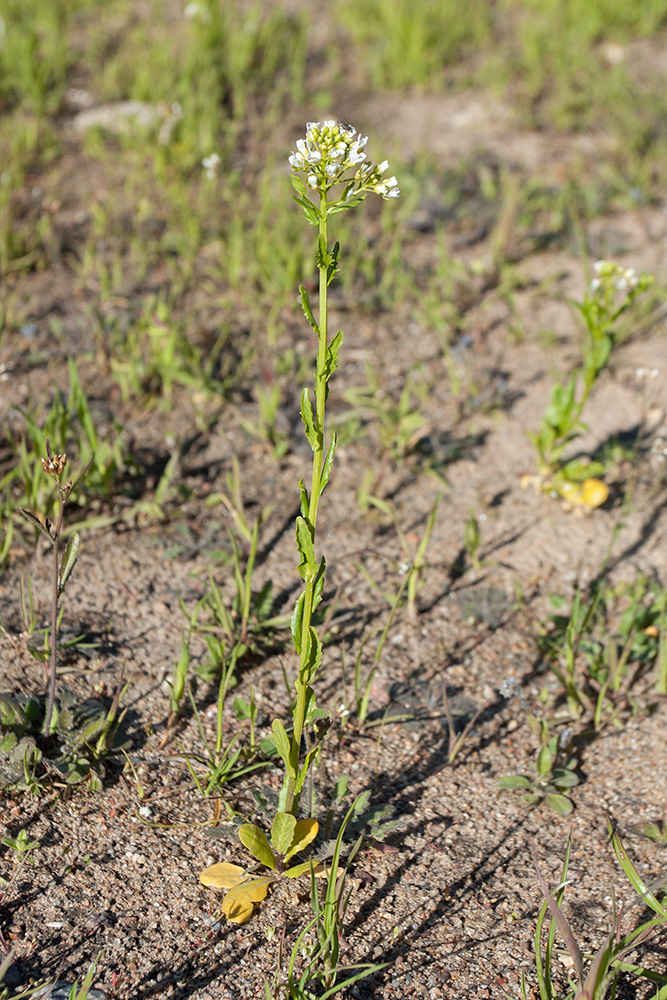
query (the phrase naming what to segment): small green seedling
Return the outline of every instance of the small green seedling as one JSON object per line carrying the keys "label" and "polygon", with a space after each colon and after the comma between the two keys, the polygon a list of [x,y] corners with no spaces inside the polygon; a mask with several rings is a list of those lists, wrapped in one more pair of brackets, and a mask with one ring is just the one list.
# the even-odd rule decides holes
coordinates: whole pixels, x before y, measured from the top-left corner
{"label": "small green seedling", "polygon": [[[240,735],[235,735],[225,746],[224,737],[223,712],[226,692],[235,665],[233,662],[221,678],[218,699],[218,720],[215,746],[211,745],[205,731],[189,683],[186,688],[204,749],[202,753],[180,751],[196,787],[202,796],[207,797],[222,788],[231,781],[265,766],[265,761],[251,761],[255,748],[248,749],[239,743]],[[203,769],[203,773],[197,773],[195,763]]]}
{"label": "small green seedling", "polygon": [[481,543],[482,538],[478,518],[471,512],[464,529],[464,549],[473,566],[474,572],[479,572],[482,565],[478,553]]}
{"label": "small green seedling", "polygon": [[641,828],[641,833],[646,837],[650,839],[655,843],[662,847],[667,847],[667,821],[661,820],[655,823],[648,823]]}
{"label": "small green seedling", "polygon": [[507,790],[523,791],[526,805],[535,806],[543,801],[559,815],[569,815],[575,808],[568,794],[569,790],[579,784],[579,778],[576,772],[577,763],[575,757],[567,757],[564,753],[561,738],[557,735],[550,735],[547,722],[531,717],[532,727],[539,731],[542,743],[536,759],[536,773],[532,776],[515,774],[498,779],[498,786]]}
{"label": "small green seedling", "polygon": [[30,841],[26,829],[21,829],[15,837],[3,837],[1,843],[5,846],[16,852],[19,858],[22,858],[40,846],[40,840]]}

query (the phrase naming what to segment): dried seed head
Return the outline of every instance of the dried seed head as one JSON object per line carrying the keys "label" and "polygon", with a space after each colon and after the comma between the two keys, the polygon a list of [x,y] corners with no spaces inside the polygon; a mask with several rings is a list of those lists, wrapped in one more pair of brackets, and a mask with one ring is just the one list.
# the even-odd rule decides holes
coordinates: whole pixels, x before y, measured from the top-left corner
{"label": "dried seed head", "polygon": [[64,470],[67,460],[66,454],[57,454],[53,455],[49,454],[49,459],[41,458],[41,463],[45,472],[49,475],[56,477],[59,477]]}

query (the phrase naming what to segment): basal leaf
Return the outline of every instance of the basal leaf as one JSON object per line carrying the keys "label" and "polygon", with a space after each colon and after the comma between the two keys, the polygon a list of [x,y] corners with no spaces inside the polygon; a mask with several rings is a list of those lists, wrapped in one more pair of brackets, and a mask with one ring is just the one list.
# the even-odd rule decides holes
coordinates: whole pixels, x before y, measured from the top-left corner
{"label": "basal leaf", "polygon": [[520,775],[509,775],[498,779],[498,786],[506,790],[527,789],[531,787],[531,782],[527,777]]}
{"label": "basal leaf", "polygon": [[261,828],[254,824],[246,823],[239,828],[239,838],[248,851],[261,863],[270,869],[274,870],[276,866],[276,860],[266,835]]}
{"label": "basal leaf", "polygon": [[229,889],[237,885],[246,878],[245,871],[242,867],[231,863],[224,862],[212,865],[202,871],[199,877],[201,883],[207,886]]}
{"label": "basal leaf", "polygon": [[542,777],[550,773],[554,760],[554,756],[548,746],[543,746],[540,750],[537,757],[537,771],[539,776]]}
{"label": "basal leaf", "polygon": [[546,803],[556,812],[560,815],[567,815],[571,814],[574,808],[573,803],[564,795],[553,793],[546,796],[545,799]]}
{"label": "basal leaf", "polygon": [[297,822],[293,830],[293,836],[287,850],[284,852],[286,861],[295,854],[305,849],[316,837],[319,829],[318,822],[312,818],[305,818]]}
{"label": "basal leaf", "polygon": [[595,508],[605,503],[609,495],[609,490],[605,483],[598,479],[590,478],[584,481],[582,489],[582,501],[584,505],[590,508]]}
{"label": "basal leaf", "polygon": [[292,814],[283,812],[278,812],[275,817],[271,830],[271,842],[274,848],[282,855],[286,855],[293,841],[295,830],[297,823],[296,819]]}
{"label": "basal leaf", "polygon": [[256,879],[251,878],[230,889],[223,900],[222,911],[229,921],[240,924],[247,922],[253,914],[253,904],[266,898],[269,886],[274,881],[270,876]]}

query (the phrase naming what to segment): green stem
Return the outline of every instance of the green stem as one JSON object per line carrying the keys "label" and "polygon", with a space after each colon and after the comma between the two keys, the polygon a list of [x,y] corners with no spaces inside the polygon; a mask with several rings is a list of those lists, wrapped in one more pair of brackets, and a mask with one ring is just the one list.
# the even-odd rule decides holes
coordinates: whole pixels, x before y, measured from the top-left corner
{"label": "green stem", "polygon": [[[327,301],[328,287],[327,262],[318,258],[319,275],[318,326],[318,348],[315,387],[315,407],[314,418],[316,433],[316,445],[313,455],[313,463],[308,513],[309,524],[315,541],[316,527],[324,459],[325,415],[327,388],[326,361],[328,342],[328,322]],[[301,632],[302,642],[299,674],[296,684],[297,699],[293,715],[293,730],[290,748],[290,762],[292,771],[287,794],[286,811],[296,814],[299,796],[296,792],[296,779],[294,775],[298,773],[301,742],[304,728],[310,682],[312,678],[308,674],[308,659],[310,651],[310,632],[314,601],[315,573],[310,573],[305,581],[305,591]],[[320,192],[319,246],[328,250],[328,230],[326,214],[327,197],[325,192]]]}
{"label": "green stem", "polygon": [[48,694],[43,732],[47,738],[49,734],[55,699],[56,689],[58,615],[59,586],[59,545],[64,517],[65,499],[59,483],[59,507],[58,518],[53,536],[53,566],[52,589],[51,629],[50,670]]}

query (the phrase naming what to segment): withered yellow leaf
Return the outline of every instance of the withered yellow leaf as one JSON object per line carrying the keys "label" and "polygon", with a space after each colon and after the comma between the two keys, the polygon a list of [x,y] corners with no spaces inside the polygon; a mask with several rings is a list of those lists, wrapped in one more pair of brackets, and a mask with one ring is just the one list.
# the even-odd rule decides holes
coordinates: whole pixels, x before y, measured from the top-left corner
{"label": "withered yellow leaf", "polygon": [[566,480],[559,488],[559,492],[568,502],[593,509],[604,504],[610,494],[607,485],[599,479],[590,478],[581,483]]}
{"label": "withered yellow leaf", "polygon": [[609,490],[606,484],[600,480],[593,478],[584,480],[582,491],[582,499],[584,504],[590,508],[594,508],[600,506],[605,503],[609,495]]}
{"label": "withered yellow leaf", "polygon": [[239,924],[243,924],[251,918],[254,908],[252,903],[232,900],[228,903],[226,896],[223,905],[223,912],[229,921]]}
{"label": "withered yellow leaf", "polygon": [[294,829],[291,846],[285,855],[285,860],[287,860],[295,854],[305,849],[315,838],[318,832],[318,822],[311,818],[306,818],[297,822]]}
{"label": "withered yellow leaf", "polygon": [[223,862],[211,866],[207,868],[200,873],[200,881],[205,885],[229,889],[239,884],[245,877],[245,872],[242,867],[234,864]]}
{"label": "withered yellow leaf", "polygon": [[229,890],[224,898],[222,906],[222,912],[231,922],[244,923],[249,919],[253,911],[253,904],[264,899],[268,892],[268,887],[275,880],[269,877],[257,878],[250,877]]}

